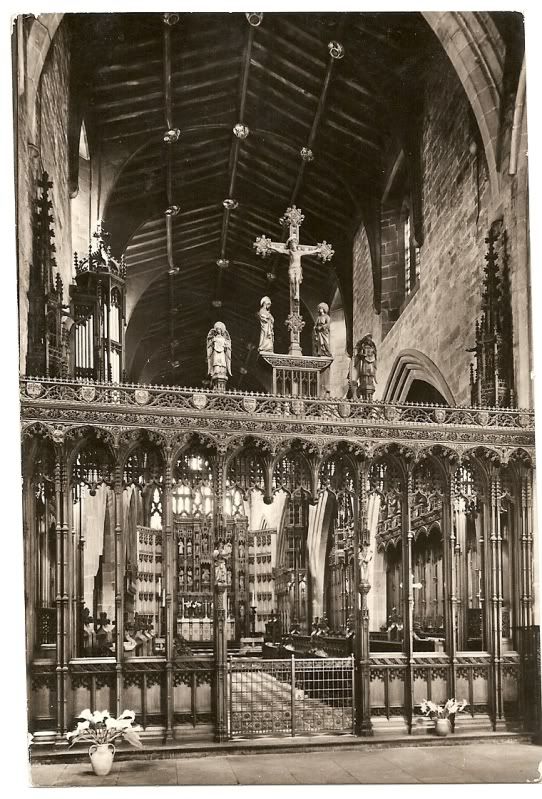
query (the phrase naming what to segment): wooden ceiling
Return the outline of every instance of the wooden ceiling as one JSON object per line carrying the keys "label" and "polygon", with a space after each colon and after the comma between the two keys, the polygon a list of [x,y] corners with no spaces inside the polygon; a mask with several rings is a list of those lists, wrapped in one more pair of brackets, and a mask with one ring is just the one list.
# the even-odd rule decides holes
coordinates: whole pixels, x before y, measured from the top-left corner
{"label": "wooden ceiling", "polygon": [[[397,127],[397,109],[404,106],[404,95],[415,90],[423,62],[435,41],[419,13],[265,13],[260,25],[252,26],[243,14],[180,14],[171,26],[158,14],[92,14],[71,16],[77,89],[90,142],[105,164],[109,153],[123,152],[124,160],[102,214],[115,252],[127,254],[129,323],[126,337],[129,379],[200,386],[205,374],[204,348],[207,331],[218,318],[226,323],[233,340],[233,375],[229,385],[261,390],[257,360],[258,322],[255,315],[262,295],[272,296],[276,331],[276,351],[288,350],[284,320],[288,312],[287,265],[285,257],[258,258],[252,244],[262,232],[275,239],[285,236],[278,220],[289,205],[296,204],[306,214],[301,233],[302,243],[331,242],[337,252],[331,264],[306,260],[302,290],[305,317],[304,350],[309,355],[312,320],[318,301],[331,302],[339,287],[348,317],[351,312],[352,275],[351,248],[353,231],[380,200]],[[164,144],[163,135],[168,128],[178,128],[181,134],[175,144]],[[174,204],[181,210],[172,218],[168,242],[165,209]],[[345,55],[335,60],[330,53],[329,42],[340,42]],[[248,137],[237,139],[232,130],[238,122],[248,127]],[[314,160],[303,160],[302,147],[312,150]],[[223,207],[228,198],[239,203],[233,210]],[[216,264],[218,259],[229,261],[227,269]]]}

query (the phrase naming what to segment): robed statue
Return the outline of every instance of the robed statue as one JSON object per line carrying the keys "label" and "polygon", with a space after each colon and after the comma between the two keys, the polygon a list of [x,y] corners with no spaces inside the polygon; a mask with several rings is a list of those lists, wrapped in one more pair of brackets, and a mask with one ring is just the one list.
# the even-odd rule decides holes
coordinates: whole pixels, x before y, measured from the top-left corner
{"label": "robed statue", "polygon": [[213,389],[217,391],[225,391],[228,378],[231,375],[231,338],[223,322],[217,322],[209,332],[207,338],[207,356],[208,374],[211,379]]}
{"label": "robed statue", "polygon": [[369,334],[357,342],[353,356],[351,360],[348,382],[349,382],[349,389],[348,394],[353,398],[360,398],[366,401],[372,401],[376,386],[377,350],[371,334]]}
{"label": "robed statue", "polygon": [[329,306],[325,302],[318,304],[318,315],[313,328],[314,350],[314,355],[330,357],[332,355],[330,345],[330,325]]}
{"label": "robed statue", "polygon": [[259,352],[274,352],[274,319],[270,311],[271,301],[268,296],[264,296],[261,300],[258,315],[260,322],[260,338],[258,348]]}

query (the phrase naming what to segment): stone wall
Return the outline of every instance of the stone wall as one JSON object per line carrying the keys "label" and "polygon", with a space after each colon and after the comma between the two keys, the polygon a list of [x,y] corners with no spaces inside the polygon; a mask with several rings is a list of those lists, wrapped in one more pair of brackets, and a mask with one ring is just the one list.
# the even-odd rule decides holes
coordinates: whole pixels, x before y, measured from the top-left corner
{"label": "stone wall", "polygon": [[481,284],[485,250],[485,238],[489,225],[489,192],[483,152],[479,145],[476,153],[471,152],[477,139],[466,96],[452,67],[443,54],[438,67],[432,70],[427,81],[423,141],[423,221],[425,240],[421,249],[421,274],[419,287],[404,306],[396,322],[389,318],[386,301],[394,305],[402,273],[401,250],[385,234],[392,222],[385,219],[382,239],[383,281],[383,311],[377,319],[366,297],[370,260],[364,232],[359,232],[354,245],[354,338],[371,331],[379,345],[377,398],[382,398],[388,376],[399,353],[406,349],[418,349],[435,363],[450,388],[456,402],[461,404],[470,402],[469,369],[471,355],[465,350],[473,345],[475,319],[479,315]]}
{"label": "stone wall", "polygon": [[57,266],[63,281],[67,301],[72,265],[70,203],[68,193],[68,147],[67,143],[69,70],[69,35],[65,25],[59,23],[58,15],[42,15],[39,20],[28,20],[19,25],[17,33],[18,65],[24,74],[19,75],[16,114],[17,138],[17,242],[19,289],[20,341],[21,346],[20,367],[24,372],[26,361],[29,273],[32,256],[32,227],[31,223],[35,200],[38,196],[37,181],[46,170],[53,185],[52,195]]}

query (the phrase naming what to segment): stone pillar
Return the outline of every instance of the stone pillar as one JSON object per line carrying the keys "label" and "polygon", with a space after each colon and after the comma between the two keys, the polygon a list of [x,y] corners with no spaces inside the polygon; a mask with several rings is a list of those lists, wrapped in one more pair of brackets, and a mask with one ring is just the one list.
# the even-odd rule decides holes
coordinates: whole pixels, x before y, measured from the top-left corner
{"label": "stone pillar", "polygon": [[166,447],[165,473],[163,499],[164,529],[164,555],[163,564],[165,597],[166,651],[166,742],[171,742],[173,738],[174,706],[174,693],[175,625],[173,615],[173,597],[175,574],[174,564],[175,560],[175,548],[173,542],[172,476],[172,458],[171,447]]}
{"label": "stone pillar", "polygon": [[213,620],[214,640],[215,674],[214,696],[215,712],[215,741],[222,742],[228,739],[228,696],[227,673],[227,642],[226,619],[226,594],[227,588],[226,551],[223,547],[214,550],[214,616]]}

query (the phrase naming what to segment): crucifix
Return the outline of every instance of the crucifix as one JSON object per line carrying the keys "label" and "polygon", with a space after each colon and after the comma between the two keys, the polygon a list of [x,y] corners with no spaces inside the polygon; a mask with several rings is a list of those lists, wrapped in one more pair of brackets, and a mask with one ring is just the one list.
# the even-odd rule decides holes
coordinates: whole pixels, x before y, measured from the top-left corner
{"label": "crucifix", "polygon": [[305,217],[300,210],[294,205],[287,209],[280,221],[283,226],[289,228],[289,234],[286,242],[275,242],[264,235],[257,237],[254,244],[257,254],[267,257],[271,252],[289,255],[289,266],[288,273],[290,292],[290,312],[286,322],[290,332],[290,340],[289,355],[301,356],[302,352],[300,344],[300,334],[305,324],[300,313],[300,288],[303,278],[301,259],[306,256],[317,255],[324,262],[331,260],[334,254],[331,245],[324,241],[315,246],[299,244],[299,229]]}

